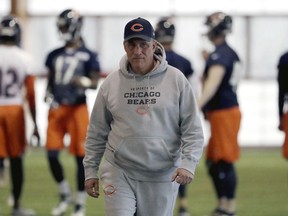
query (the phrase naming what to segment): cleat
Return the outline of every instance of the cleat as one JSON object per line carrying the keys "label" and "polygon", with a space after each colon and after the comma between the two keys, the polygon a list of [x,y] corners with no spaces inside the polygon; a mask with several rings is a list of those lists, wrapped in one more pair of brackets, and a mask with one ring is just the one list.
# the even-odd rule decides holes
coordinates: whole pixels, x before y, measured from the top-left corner
{"label": "cleat", "polygon": [[85,211],[84,207],[80,205],[76,205],[75,208],[74,212],[70,215],[72,216],[85,216]]}
{"label": "cleat", "polygon": [[54,216],[60,216],[64,215],[65,211],[66,212],[69,205],[71,201],[71,199],[70,195],[60,195],[60,200],[61,200],[59,204],[55,207],[52,210],[51,215]]}
{"label": "cleat", "polygon": [[178,216],[190,216],[190,213],[188,212],[179,212]]}
{"label": "cleat", "polygon": [[216,208],[212,213],[212,215],[210,216],[236,216],[236,214],[234,213],[229,213],[222,209],[218,208]]}
{"label": "cleat", "polygon": [[84,209],[82,209],[77,211],[76,211],[71,214],[71,216],[85,216],[85,212]]}
{"label": "cleat", "polygon": [[185,207],[180,207],[178,212],[178,216],[190,216],[190,214]]}
{"label": "cleat", "polygon": [[10,215],[15,216],[35,216],[35,211],[31,209],[17,208],[19,209],[13,209],[12,212],[12,214]]}

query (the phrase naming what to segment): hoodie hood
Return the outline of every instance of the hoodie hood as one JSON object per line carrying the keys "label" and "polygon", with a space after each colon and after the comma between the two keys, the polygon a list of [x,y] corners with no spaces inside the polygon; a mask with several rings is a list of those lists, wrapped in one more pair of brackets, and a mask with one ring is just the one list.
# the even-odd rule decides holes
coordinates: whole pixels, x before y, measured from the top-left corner
{"label": "hoodie hood", "polygon": [[167,70],[167,68],[168,64],[166,60],[166,56],[164,48],[160,43],[156,41],[157,45],[154,55],[154,59],[158,62],[157,63],[153,70],[150,72],[144,75],[141,75],[133,73],[129,70],[129,64],[128,59],[126,54],[124,55],[120,61],[120,71],[125,77],[129,77],[133,78],[139,76],[144,76],[142,77],[149,76],[153,76],[153,75],[161,73]]}

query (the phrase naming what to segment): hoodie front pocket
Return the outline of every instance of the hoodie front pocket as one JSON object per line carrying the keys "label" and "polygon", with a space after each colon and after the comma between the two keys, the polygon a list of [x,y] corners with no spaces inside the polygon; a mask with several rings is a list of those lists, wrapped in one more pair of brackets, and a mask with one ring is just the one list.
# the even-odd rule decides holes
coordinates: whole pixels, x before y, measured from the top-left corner
{"label": "hoodie front pocket", "polygon": [[130,168],[135,170],[153,172],[166,171],[174,166],[174,161],[169,152],[167,148],[163,139],[161,138],[145,138],[133,137],[131,138],[127,138],[122,141],[119,147],[115,152],[115,163],[121,167],[126,168]]}

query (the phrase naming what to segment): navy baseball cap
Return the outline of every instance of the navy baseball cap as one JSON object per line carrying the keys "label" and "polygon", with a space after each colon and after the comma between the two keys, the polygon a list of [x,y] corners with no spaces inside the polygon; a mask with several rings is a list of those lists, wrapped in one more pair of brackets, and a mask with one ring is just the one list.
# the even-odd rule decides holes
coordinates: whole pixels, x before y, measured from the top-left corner
{"label": "navy baseball cap", "polygon": [[134,38],[138,38],[142,39],[146,41],[150,41],[155,38],[155,33],[153,28],[149,21],[140,17],[137,18],[132,20],[127,23],[125,27],[124,34],[124,41],[130,40],[130,39]]}

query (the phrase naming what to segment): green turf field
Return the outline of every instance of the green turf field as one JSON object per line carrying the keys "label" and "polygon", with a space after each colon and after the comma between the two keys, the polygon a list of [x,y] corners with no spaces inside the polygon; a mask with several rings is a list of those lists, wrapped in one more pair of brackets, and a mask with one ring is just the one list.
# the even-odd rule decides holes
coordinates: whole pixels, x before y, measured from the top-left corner
{"label": "green turf field", "polygon": [[[283,159],[279,148],[246,148],[242,150],[242,157],[236,165],[238,170],[239,184],[237,196],[238,196],[238,216],[288,216],[288,162]],[[23,206],[32,208],[36,211],[38,216],[46,216],[50,215],[51,208],[58,202],[57,186],[53,181],[49,171],[43,148],[31,148],[27,151],[25,160],[26,172],[26,183],[24,188],[23,201]],[[194,182],[189,185],[189,209],[192,216],[208,216],[211,211],[215,206],[215,197],[210,180],[207,176],[203,159],[199,165]],[[103,192],[100,199],[87,198],[86,216],[105,216],[103,199]],[[75,192],[74,175],[75,175],[74,168],[75,167],[74,160],[63,151],[61,158],[65,166],[66,172]],[[6,201],[9,194],[9,184],[5,187],[0,189],[0,215],[5,216],[9,215],[10,211]],[[66,215],[69,216],[72,209],[72,205]]]}

